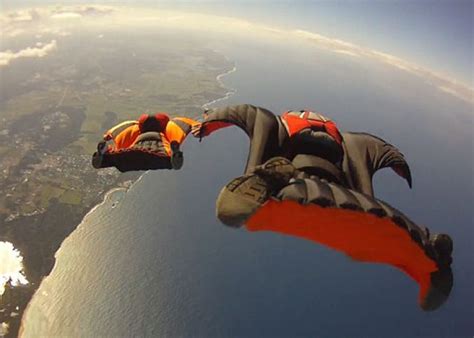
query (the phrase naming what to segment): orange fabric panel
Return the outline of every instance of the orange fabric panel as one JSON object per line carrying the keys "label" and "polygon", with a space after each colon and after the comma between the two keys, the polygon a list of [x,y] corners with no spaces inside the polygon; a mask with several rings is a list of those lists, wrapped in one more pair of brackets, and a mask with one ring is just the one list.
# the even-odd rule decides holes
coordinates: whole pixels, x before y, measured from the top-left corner
{"label": "orange fabric panel", "polygon": [[180,144],[183,142],[187,135],[177,124],[170,120],[166,127],[166,136],[163,140],[164,142],[166,137],[168,143],[172,143],[170,142],[175,141]]}
{"label": "orange fabric panel", "polygon": [[113,139],[116,135],[118,130],[120,129],[124,130],[126,128],[138,123],[137,121],[133,120],[128,120],[130,121],[125,121],[118,124],[106,131],[104,135],[104,140],[109,141],[107,140]]}
{"label": "orange fabric panel", "polygon": [[115,146],[115,150],[117,150],[127,148],[134,144],[135,141],[140,134],[139,126],[137,125],[133,125],[129,127],[128,127],[122,131],[114,138]]}
{"label": "orange fabric panel", "polygon": [[203,129],[201,133],[202,136],[208,136],[215,131],[219,129],[224,128],[231,126],[234,126],[235,124],[228,122],[218,121],[214,121],[208,122],[204,121],[202,124]]}
{"label": "orange fabric panel", "polygon": [[[168,156],[171,156],[171,151],[170,142],[166,136],[162,133],[160,133],[162,141],[163,146]],[[168,124],[169,126],[169,123]]]}
{"label": "orange fabric panel", "polygon": [[[298,116],[288,115],[287,115],[283,118],[286,122],[289,130],[288,131],[289,136],[291,137],[302,130],[303,129],[312,127],[311,126],[311,125],[307,119],[304,119]],[[322,129],[323,124],[324,123],[320,122],[319,123]]]}
{"label": "orange fabric panel", "polygon": [[[163,145],[168,155],[171,155],[170,142],[175,141],[180,144],[183,142],[187,135],[177,124],[170,120],[167,125],[165,133],[160,133],[162,139]],[[140,133],[139,123],[126,128],[122,131],[114,138],[115,146],[115,150],[117,150],[132,147]],[[199,123],[193,119],[182,117],[174,118],[188,124],[191,126]]]}
{"label": "orange fabric panel", "polygon": [[191,126],[193,126],[200,123],[200,122],[197,121],[193,119],[185,117],[174,117],[176,118],[172,118],[174,119],[182,121],[190,125]]}
{"label": "orange fabric panel", "polygon": [[247,221],[246,226],[249,231],[272,231],[302,238],[316,242],[346,254],[358,261],[389,264],[403,271],[414,279],[420,285],[419,300],[424,299],[430,286],[430,273],[437,270],[437,266],[411,238],[407,232],[399,227],[388,218],[380,218],[372,214],[349,210],[333,208],[324,208],[313,204],[303,205],[293,201],[279,201],[269,200]]}

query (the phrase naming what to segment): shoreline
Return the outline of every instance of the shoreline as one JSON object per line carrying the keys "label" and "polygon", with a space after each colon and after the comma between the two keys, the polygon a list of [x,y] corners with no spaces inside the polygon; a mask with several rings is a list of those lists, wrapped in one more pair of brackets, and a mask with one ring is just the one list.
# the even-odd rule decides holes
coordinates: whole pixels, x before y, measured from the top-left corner
{"label": "shoreline", "polygon": [[224,89],[228,90],[224,96],[210,101],[206,103],[201,106],[202,108],[207,109],[209,106],[214,104],[228,99],[237,93],[237,89],[227,87],[224,83],[223,84],[222,78],[231,74],[237,71],[237,68],[234,62],[234,65],[232,69],[216,76],[216,79],[219,85]]}
{"label": "shoreline", "polygon": [[[62,243],[83,224],[84,220],[91,215],[100,207],[105,204],[110,197],[114,192],[123,191],[125,194],[144,178],[143,177],[150,171],[146,171],[134,180],[131,183],[128,187],[113,187],[105,192],[100,202],[94,205],[81,219],[74,229],[68,236],[64,238],[59,247],[54,254],[54,264],[49,274],[44,276],[38,284],[22,313],[18,330],[18,337],[23,337],[24,327],[26,321],[25,316],[27,313],[34,298],[36,293],[41,286],[42,282],[51,275],[57,267],[57,259],[62,247]],[[227,90],[224,96],[218,98],[204,103],[201,107],[205,109],[209,106],[218,102],[224,101],[232,96],[236,93],[236,90],[228,87],[223,83],[222,78],[237,71],[237,67],[234,65],[231,69],[217,75],[216,80],[222,89]],[[225,59],[231,62],[231,61],[224,55]],[[7,336],[11,334],[10,330],[7,335]],[[222,53],[214,51],[222,55]]]}

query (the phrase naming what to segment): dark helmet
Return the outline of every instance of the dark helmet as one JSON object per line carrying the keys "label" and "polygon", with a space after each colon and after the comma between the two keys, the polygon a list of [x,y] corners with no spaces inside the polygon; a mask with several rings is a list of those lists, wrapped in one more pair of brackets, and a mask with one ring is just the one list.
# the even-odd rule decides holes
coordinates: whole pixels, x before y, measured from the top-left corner
{"label": "dark helmet", "polygon": [[154,115],[142,114],[138,120],[139,124],[140,132],[143,133],[152,131],[159,132],[164,132],[168,123],[170,119],[166,114],[162,113],[158,113]]}

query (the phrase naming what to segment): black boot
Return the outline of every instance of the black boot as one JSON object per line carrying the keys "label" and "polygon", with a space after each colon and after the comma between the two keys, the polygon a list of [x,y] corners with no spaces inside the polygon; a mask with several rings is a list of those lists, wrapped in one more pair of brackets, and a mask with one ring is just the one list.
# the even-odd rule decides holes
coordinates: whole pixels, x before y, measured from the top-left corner
{"label": "black boot", "polygon": [[221,191],[216,202],[216,211],[218,219],[223,223],[232,227],[239,227],[243,225],[247,219],[265,203],[271,195],[275,193],[289,181],[294,175],[295,169],[289,160],[281,157],[276,157],[269,160],[265,163],[255,168],[254,173],[238,177],[229,182]]}
{"label": "black boot", "polygon": [[170,158],[172,168],[176,170],[180,169],[182,167],[184,160],[183,152],[179,150],[179,143],[175,141],[172,141],[170,145],[171,149],[171,160]]}

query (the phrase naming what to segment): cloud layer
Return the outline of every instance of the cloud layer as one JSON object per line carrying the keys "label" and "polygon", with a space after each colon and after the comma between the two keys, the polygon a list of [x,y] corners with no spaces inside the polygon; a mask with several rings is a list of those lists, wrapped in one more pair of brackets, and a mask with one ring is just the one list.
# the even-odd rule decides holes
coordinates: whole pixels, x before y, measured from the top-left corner
{"label": "cloud layer", "polygon": [[295,30],[294,34],[314,43],[320,47],[325,48],[334,52],[355,57],[365,57],[397,68],[422,78],[428,83],[433,85],[444,92],[452,95],[465,101],[474,103],[474,89],[466,85],[448,77],[395,56],[335,39],[331,39],[314,33],[301,30]]}
{"label": "cloud layer", "polygon": [[[344,56],[362,58],[388,65],[422,78],[425,82],[450,95],[454,96],[470,103],[474,103],[474,89],[468,85],[450,77],[405,60],[399,57],[312,32],[301,30],[282,29],[235,18],[182,12],[106,6],[91,5],[89,6],[57,6],[53,8],[44,8],[25,10],[0,16],[0,23],[3,27],[3,34],[7,37],[13,37],[27,33],[29,28],[31,33],[31,25],[35,25],[34,29],[38,38],[45,34],[53,34],[59,37],[71,34],[65,28],[69,22],[73,25],[79,21],[91,19],[88,24],[95,23],[99,24],[108,22],[97,18],[111,17],[113,25],[130,26],[138,26],[164,27],[186,29],[205,32],[226,32],[230,34],[245,34],[255,37],[297,39],[308,42],[316,46]],[[43,57],[57,48],[56,41],[54,40],[41,47],[29,47],[17,52],[10,51],[0,52],[0,66],[5,66],[15,59],[23,57]]]}
{"label": "cloud layer", "polygon": [[49,44],[44,44],[38,43],[36,47],[28,47],[19,51],[15,52],[8,50],[4,52],[0,52],[0,67],[9,65],[11,61],[21,58],[39,58],[44,57],[53,51],[57,49],[57,44],[56,40],[52,40]]}

